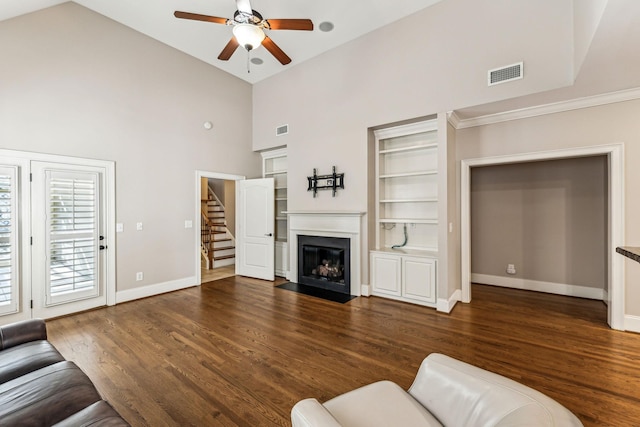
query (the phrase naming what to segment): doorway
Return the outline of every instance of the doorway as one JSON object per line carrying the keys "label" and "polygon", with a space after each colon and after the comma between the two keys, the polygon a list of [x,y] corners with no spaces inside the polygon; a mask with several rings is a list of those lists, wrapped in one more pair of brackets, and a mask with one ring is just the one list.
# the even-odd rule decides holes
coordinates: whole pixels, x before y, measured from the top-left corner
{"label": "doorway", "polygon": [[204,283],[235,275],[235,181],[244,180],[244,176],[201,171],[197,171],[196,175],[197,205],[195,217],[197,221],[195,225],[197,246],[196,259],[197,283]]}
{"label": "doorway", "polygon": [[610,145],[532,153],[517,155],[461,160],[461,258],[462,302],[471,302],[471,213],[470,208],[471,168],[480,166],[499,165],[537,161],[574,158],[603,155],[607,158],[608,177],[607,224],[607,258],[608,270],[605,297],[608,307],[608,322],[611,328],[615,329],[624,330],[624,288],[623,263],[619,256],[615,256],[615,248],[622,245],[624,236],[623,187],[623,144]]}

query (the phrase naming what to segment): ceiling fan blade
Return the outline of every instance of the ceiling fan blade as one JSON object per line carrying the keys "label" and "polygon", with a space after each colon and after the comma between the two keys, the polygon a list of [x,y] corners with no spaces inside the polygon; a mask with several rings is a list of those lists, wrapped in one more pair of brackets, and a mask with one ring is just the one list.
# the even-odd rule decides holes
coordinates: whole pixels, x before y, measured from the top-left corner
{"label": "ceiling fan blade", "polygon": [[299,30],[312,31],[314,27],[313,22],[309,19],[269,19],[265,21],[268,23],[268,28],[274,30]]}
{"label": "ceiling fan blade", "polygon": [[291,62],[291,58],[290,58],[267,36],[262,40],[262,45],[283,65],[289,64]]}
{"label": "ceiling fan blade", "polygon": [[237,10],[248,15],[252,15],[253,14],[252,7],[251,8],[250,0],[236,0],[236,2]]}
{"label": "ceiling fan blade", "polygon": [[186,12],[179,11],[175,11],[173,15],[177,18],[185,19],[202,21],[215,23],[222,24],[226,24],[228,20],[227,18],[216,17],[214,16],[204,15]]}
{"label": "ceiling fan blade", "polygon": [[239,45],[235,37],[232,37],[225,47],[223,49],[219,55],[218,58],[220,60],[226,61],[230,59],[230,58],[238,47]]}

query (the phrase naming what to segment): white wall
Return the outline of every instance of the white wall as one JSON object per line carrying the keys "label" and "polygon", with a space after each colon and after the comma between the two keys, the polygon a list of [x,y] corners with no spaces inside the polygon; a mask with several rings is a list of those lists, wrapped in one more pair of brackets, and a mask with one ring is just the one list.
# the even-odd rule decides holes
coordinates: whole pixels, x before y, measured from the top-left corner
{"label": "white wall", "polygon": [[[117,288],[118,292],[143,286],[176,281],[187,282],[195,277],[194,249],[196,244],[196,231],[184,228],[184,220],[194,220],[195,171],[200,170],[258,177],[261,173],[260,156],[252,152],[250,127],[246,126],[246,118],[251,116],[251,85],[73,3],[69,2],[49,9],[0,22],[0,140],[2,148],[108,160],[116,162],[117,222],[124,223],[124,233],[117,234]],[[203,126],[204,121],[213,121],[214,128],[207,132]],[[144,271],[144,281],[134,282],[137,271]],[[135,222],[144,222],[144,231],[135,231]]]}

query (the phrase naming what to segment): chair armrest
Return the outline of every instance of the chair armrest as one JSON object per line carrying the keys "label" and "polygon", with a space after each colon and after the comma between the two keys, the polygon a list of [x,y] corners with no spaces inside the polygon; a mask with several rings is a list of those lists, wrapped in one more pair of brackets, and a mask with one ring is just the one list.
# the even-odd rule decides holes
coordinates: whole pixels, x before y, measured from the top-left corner
{"label": "chair armrest", "polygon": [[327,427],[341,427],[341,425],[331,414],[327,409],[314,398],[310,398],[299,401],[292,409],[291,413],[292,427],[314,427],[318,426]]}
{"label": "chair armrest", "polygon": [[47,339],[46,325],[43,319],[30,319],[9,324],[0,327],[0,350],[2,350],[16,346],[28,342]]}

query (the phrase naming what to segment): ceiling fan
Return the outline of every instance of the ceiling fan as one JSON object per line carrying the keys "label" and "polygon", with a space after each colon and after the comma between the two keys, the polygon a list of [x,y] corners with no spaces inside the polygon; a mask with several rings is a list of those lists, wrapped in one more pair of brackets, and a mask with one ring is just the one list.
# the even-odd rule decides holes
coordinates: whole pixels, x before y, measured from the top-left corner
{"label": "ceiling fan", "polygon": [[239,45],[249,52],[261,45],[265,47],[281,64],[285,65],[291,62],[291,58],[265,34],[263,30],[300,30],[309,31],[313,30],[313,22],[309,19],[264,19],[261,14],[251,8],[250,0],[236,0],[237,9],[232,19],[228,19],[219,17],[179,11],[174,11],[174,16],[177,18],[209,22],[233,26],[233,36],[218,56],[219,60],[228,61]]}

